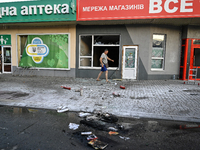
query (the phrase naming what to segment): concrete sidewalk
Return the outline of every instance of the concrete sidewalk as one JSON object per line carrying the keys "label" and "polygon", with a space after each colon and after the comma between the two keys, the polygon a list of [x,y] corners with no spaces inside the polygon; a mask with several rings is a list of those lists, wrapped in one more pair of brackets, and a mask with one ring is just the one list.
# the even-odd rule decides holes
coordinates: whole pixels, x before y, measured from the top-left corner
{"label": "concrete sidewalk", "polygon": [[[183,121],[200,122],[200,86],[191,84],[183,84],[183,81],[175,80],[136,81],[111,81],[111,84],[107,84],[104,80],[98,82],[94,79],[76,79],[53,77],[15,77],[10,75],[0,74],[0,105],[26,107],[52,109],[56,109],[61,106],[67,106],[70,111],[84,111],[91,112],[95,110],[100,110],[104,112],[108,112],[123,117],[140,117],[161,119],[178,120]],[[83,96],[80,96],[80,92],[75,92],[75,90],[83,87]],[[72,88],[72,90],[61,89],[61,85],[65,85]],[[121,97],[113,97],[112,92],[120,93]],[[127,89],[123,90],[118,87],[123,84]]]}

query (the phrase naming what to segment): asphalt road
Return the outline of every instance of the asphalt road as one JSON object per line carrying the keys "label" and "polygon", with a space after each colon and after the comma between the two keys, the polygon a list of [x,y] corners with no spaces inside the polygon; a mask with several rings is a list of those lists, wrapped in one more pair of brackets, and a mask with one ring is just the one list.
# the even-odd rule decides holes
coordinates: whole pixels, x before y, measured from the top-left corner
{"label": "asphalt road", "polygon": [[[157,120],[150,119],[130,118],[118,118],[118,124],[123,124],[127,123],[126,130],[121,130],[119,135],[115,135],[109,136],[108,131],[96,129],[86,125],[80,124],[82,118],[78,117],[78,112],[74,112],[58,113],[56,111],[48,110],[42,110],[22,108],[5,107],[1,106],[0,109],[0,150],[62,150],[89,150],[94,148],[87,144],[86,136],[82,136],[81,133],[83,131],[91,131],[97,136],[99,140],[104,142],[109,145],[105,148],[108,150],[122,150],[126,149],[133,150],[153,150],[157,149],[166,150],[170,149],[183,150],[183,149],[198,150],[200,146],[200,128],[183,130],[179,130],[179,125],[190,124],[195,124],[197,123],[179,122],[175,121]],[[80,125],[77,130],[73,130],[69,129],[69,123],[76,123]],[[120,138],[119,136],[126,137],[131,138],[126,140]]]}

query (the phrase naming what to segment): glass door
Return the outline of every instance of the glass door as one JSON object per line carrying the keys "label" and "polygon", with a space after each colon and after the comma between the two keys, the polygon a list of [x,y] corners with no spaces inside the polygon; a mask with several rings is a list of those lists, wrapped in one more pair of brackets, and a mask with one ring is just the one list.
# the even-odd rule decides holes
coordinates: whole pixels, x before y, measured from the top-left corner
{"label": "glass door", "polygon": [[2,73],[11,73],[12,72],[11,65],[12,67],[11,60],[11,47],[9,46],[2,46],[2,51],[1,49],[2,53]]}
{"label": "glass door", "polygon": [[122,67],[123,69],[122,74],[122,78],[125,79],[136,79],[137,77],[136,78],[137,72],[137,56],[138,46],[124,46],[123,49],[123,58]]}

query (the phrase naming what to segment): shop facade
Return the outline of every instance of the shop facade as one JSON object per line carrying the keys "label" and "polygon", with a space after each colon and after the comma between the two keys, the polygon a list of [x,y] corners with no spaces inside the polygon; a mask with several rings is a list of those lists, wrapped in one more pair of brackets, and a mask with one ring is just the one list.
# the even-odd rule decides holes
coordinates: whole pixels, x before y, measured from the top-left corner
{"label": "shop facade", "polygon": [[11,73],[14,75],[45,76],[52,76],[75,77],[75,59],[76,27],[75,23],[76,19],[76,1],[72,0],[58,0],[55,2],[44,0],[38,1],[31,1],[1,2],[0,31],[1,40],[2,66],[0,71],[3,73]]}
{"label": "shop facade", "polygon": [[[200,66],[198,56],[199,58],[199,44],[198,39],[200,39],[200,11],[198,7],[200,3],[198,0],[191,1],[185,0],[173,1],[175,0],[159,0],[139,1],[135,0],[115,1],[104,1],[81,0],[77,2],[77,17],[76,38],[76,77],[81,77],[96,78],[100,70],[99,61],[101,54],[105,49],[109,50],[108,56],[116,61],[114,62],[109,62],[109,77],[116,78],[144,80],[165,79],[171,79],[173,78],[186,80],[189,67],[193,66],[197,67]],[[194,39],[197,44],[191,44]],[[182,44],[185,42],[186,45]]]}
{"label": "shop facade", "polygon": [[109,78],[145,80],[164,79],[170,79],[174,78],[184,80],[188,80],[189,69],[195,68],[199,68],[197,78],[200,79],[200,41],[200,2],[197,0],[150,0],[146,1],[130,0],[101,1],[85,0],[58,0],[54,2],[48,0],[32,1],[25,1],[13,0],[11,3],[3,0],[0,3],[0,50],[1,58],[0,73],[11,73],[15,75],[44,76],[54,76],[86,78],[96,78],[100,70],[100,65],[99,58],[106,48],[109,50],[108,56],[115,61],[109,63]]}

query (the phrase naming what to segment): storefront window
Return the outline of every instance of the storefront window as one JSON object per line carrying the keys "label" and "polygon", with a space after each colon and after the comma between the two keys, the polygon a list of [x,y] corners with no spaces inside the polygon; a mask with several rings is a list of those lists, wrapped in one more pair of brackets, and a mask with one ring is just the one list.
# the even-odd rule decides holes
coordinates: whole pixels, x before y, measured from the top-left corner
{"label": "storefront window", "polygon": [[164,65],[165,51],[166,35],[157,34],[153,34],[152,52],[152,60],[151,69],[154,70],[164,70]]}
{"label": "storefront window", "polygon": [[70,69],[69,62],[69,35],[67,34],[47,34],[43,35],[37,34],[39,35],[19,35],[17,36],[18,44],[17,46],[18,50],[18,66],[24,68],[30,68],[59,69],[66,70]]}
{"label": "storefront window", "polygon": [[193,44],[200,44],[200,40],[193,40]]}
{"label": "storefront window", "polygon": [[99,61],[101,54],[105,51],[103,50],[107,49],[109,50],[108,57],[109,57],[115,61],[116,62],[109,62],[109,66],[114,68],[118,67],[119,63],[119,58],[120,36],[118,35],[81,35],[80,38],[79,57],[79,67],[82,68],[95,68],[100,67],[100,63]]}

